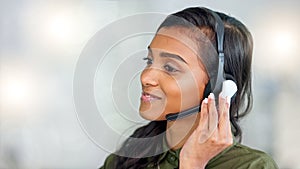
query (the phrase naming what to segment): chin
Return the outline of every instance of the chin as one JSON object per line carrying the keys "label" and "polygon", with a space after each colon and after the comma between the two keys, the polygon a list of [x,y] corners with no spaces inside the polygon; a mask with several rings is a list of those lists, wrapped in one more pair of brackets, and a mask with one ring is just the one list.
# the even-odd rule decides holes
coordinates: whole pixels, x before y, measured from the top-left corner
{"label": "chin", "polygon": [[149,102],[145,102],[141,101],[139,109],[139,113],[141,117],[147,120],[152,121],[157,121],[166,120],[165,115],[166,115],[164,111],[165,109],[165,104],[162,102],[152,102],[154,103]]}
{"label": "chin", "polygon": [[147,112],[147,110],[145,111],[140,110],[139,113],[142,118],[146,120],[153,121],[159,121],[166,120],[164,113],[160,113],[154,112],[148,110]]}

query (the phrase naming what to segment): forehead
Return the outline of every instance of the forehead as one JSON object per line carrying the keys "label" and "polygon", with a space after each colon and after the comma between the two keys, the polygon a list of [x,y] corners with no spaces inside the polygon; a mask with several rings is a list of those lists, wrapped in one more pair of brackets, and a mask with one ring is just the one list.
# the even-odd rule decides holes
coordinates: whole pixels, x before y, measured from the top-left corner
{"label": "forehead", "polygon": [[149,47],[153,50],[160,50],[176,54],[181,56],[185,59],[192,60],[190,59],[194,60],[198,58],[198,49],[199,51],[196,41],[191,38],[187,35],[189,30],[187,29],[189,28],[177,27],[169,27],[165,28],[161,28],[157,33],[153,39]]}

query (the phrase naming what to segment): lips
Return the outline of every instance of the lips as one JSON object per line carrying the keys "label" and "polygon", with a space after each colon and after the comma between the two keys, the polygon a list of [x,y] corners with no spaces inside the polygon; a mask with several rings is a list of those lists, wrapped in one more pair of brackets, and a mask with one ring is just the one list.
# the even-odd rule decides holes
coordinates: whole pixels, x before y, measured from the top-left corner
{"label": "lips", "polygon": [[146,92],[142,92],[141,100],[145,102],[150,102],[156,100],[161,100],[161,98],[157,96]]}

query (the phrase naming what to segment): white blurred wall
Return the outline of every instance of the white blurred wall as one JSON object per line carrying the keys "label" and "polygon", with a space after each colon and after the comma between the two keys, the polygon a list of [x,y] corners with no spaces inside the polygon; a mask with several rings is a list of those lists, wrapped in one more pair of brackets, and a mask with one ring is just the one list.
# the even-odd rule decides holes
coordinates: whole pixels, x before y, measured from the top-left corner
{"label": "white blurred wall", "polygon": [[92,142],[82,129],[77,118],[73,101],[72,86],[73,74],[78,57],[87,42],[95,33],[106,25],[125,16],[146,12],[159,12],[167,14],[191,6],[204,6],[223,11],[237,17],[245,23],[253,34],[255,46],[254,51],[253,69],[254,107],[252,112],[241,122],[244,130],[244,144],[266,151],[272,155],[281,168],[290,169],[300,169],[300,161],[296,158],[300,151],[300,146],[298,142],[300,138],[298,118],[300,120],[299,107],[299,89],[300,81],[299,68],[300,64],[298,55],[300,38],[299,31],[300,23],[299,19],[300,13],[298,9],[300,2],[296,0],[281,1],[277,0],[258,0],[245,2],[236,0],[220,1],[212,0],[194,1],[182,1],[178,0],[162,1],[157,0],[147,1],[136,0],[66,1],[42,1],[26,0],[17,1],[2,0],[0,4],[0,168],[9,169],[28,168],[32,169],[47,168],[95,168],[102,165],[107,153]]}

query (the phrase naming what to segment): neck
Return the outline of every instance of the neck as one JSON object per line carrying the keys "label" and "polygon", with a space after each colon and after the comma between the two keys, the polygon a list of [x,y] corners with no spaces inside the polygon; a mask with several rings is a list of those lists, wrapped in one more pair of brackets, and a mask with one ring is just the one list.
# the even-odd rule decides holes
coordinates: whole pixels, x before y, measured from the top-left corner
{"label": "neck", "polygon": [[179,120],[167,122],[167,127],[166,134],[167,142],[170,148],[175,150],[181,148],[189,137],[191,135],[198,125],[200,117],[201,116],[197,113],[189,116],[182,119],[177,119]]}

